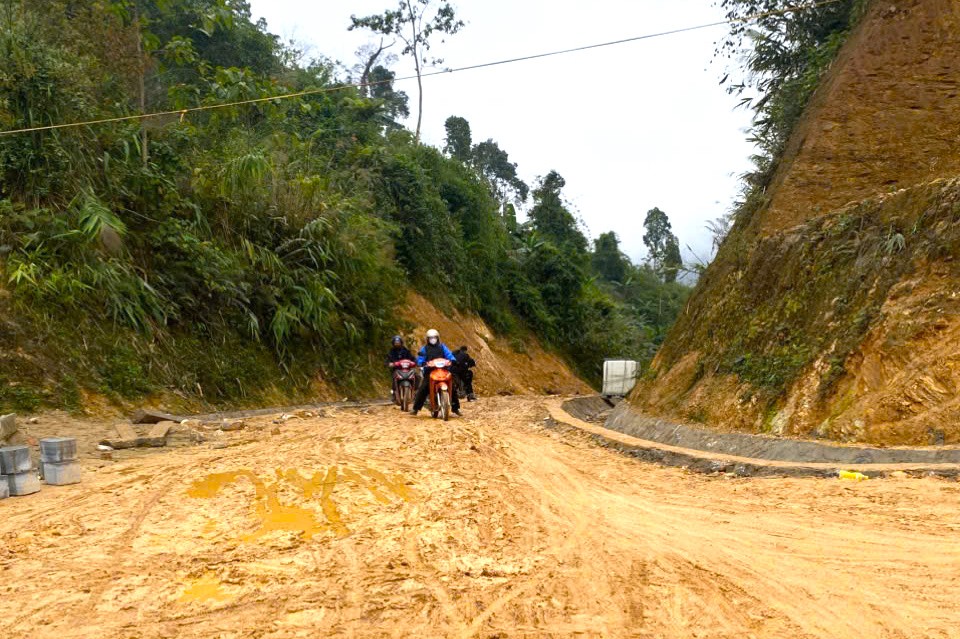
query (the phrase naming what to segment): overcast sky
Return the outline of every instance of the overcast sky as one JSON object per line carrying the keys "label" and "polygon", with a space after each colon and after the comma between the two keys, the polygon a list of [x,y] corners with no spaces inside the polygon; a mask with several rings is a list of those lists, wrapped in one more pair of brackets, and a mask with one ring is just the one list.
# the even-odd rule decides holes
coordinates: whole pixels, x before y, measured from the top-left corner
{"label": "overcast sky", "polygon": [[[591,239],[610,229],[619,234],[624,252],[637,262],[645,255],[642,224],[646,211],[655,206],[667,212],[682,246],[690,245],[701,258],[709,254],[710,240],[704,224],[728,211],[738,191],[738,176],[749,167],[750,146],[745,141],[750,114],[733,108],[737,101],[718,84],[728,66],[725,60],[712,61],[715,43],[726,34],[726,27],[719,27],[542,59],[424,79],[423,141],[442,147],[446,117],[459,114],[471,123],[474,143],[493,137],[518,165],[521,176],[533,187],[536,177],[555,169],[566,179],[565,197],[584,221]],[[444,58],[444,67],[458,67],[709,23],[723,18],[710,0],[462,0],[453,3],[467,27],[441,45],[438,40],[431,52]],[[396,6],[396,0],[309,1],[305,0],[250,0],[254,18],[265,17],[271,32],[306,47],[312,57],[325,56],[353,67],[356,49],[376,37],[365,31],[347,32],[351,14],[366,15]],[[398,82],[395,89],[407,91],[415,117],[416,82]],[[393,68],[400,77],[412,73],[412,62],[402,58]]]}

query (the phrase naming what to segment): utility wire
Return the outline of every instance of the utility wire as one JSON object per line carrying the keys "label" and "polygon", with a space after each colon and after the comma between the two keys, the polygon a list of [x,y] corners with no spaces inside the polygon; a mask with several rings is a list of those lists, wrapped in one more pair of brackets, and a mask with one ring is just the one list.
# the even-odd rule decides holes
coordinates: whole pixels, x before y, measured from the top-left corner
{"label": "utility wire", "polygon": [[[578,52],[668,36],[725,25],[738,24],[748,24],[768,17],[809,10],[844,1],[842,0],[822,0],[815,3],[755,14],[738,19],[725,20],[611,41],[466,66],[421,73],[421,78],[491,67]],[[66,123],[0,131],[0,136],[67,128],[90,126],[107,123],[137,120],[168,116],[180,116],[181,122],[188,113],[289,99],[332,92],[349,88],[371,87],[386,84],[413,80],[419,76],[414,75],[374,82],[338,84],[334,86],[231,102],[206,105],[181,109],[122,116],[86,121]]]}

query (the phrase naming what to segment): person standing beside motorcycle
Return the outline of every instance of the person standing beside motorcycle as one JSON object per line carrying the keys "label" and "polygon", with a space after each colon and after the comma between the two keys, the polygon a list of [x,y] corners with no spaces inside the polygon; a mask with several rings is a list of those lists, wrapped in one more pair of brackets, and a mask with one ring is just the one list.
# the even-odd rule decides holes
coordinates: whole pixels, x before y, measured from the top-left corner
{"label": "person standing beside motorcycle", "polygon": [[403,339],[400,335],[394,335],[391,342],[392,347],[385,359],[386,366],[390,369],[391,389],[391,394],[395,395],[393,367],[396,362],[403,360],[408,360],[415,361],[415,357],[405,345]]}
{"label": "person standing beside motorcycle", "polygon": [[[434,329],[429,329],[426,334],[427,343],[420,349],[417,359],[417,364],[425,369],[420,386],[417,392],[412,410],[410,411],[411,415],[416,415],[426,402],[429,391],[429,371],[426,367],[427,363],[435,359],[446,359],[453,363],[457,360],[454,355],[446,345],[441,342],[439,332]],[[460,404],[456,389],[452,389],[451,396],[451,404],[454,414],[460,416]]]}
{"label": "person standing beside motorcycle", "polygon": [[473,380],[474,374],[471,369],[476,366],[476,362],[468,353],[468,347],[464,345],[454,352],[456,360],[451,368],[451,370],[457,378],[459,385],[459,390],[464,393],[468,401],[475,401],[476,397],[473,390]]}

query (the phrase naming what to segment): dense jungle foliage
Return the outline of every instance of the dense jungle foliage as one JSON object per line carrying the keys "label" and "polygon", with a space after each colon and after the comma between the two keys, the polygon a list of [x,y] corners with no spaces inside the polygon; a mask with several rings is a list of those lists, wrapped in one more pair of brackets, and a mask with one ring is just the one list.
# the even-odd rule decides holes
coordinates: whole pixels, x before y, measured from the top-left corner
{"label": "dense jungle foliage", "polygon": [[[562,198],[563,178],[549,171],[530,192],[494,140],[440,150],[421,144],[395,118],[409,113],[404,92],[393,90],[389,69],[367,65],[363,77],[380,83],[369,89],[350,88],[351,73],[323,60],[308,61],[252,20],[247,3],[237,0],[2,0],[0,7],[0,130],[8,130],[190,108],[323,88],[303,97],[165,116],[0,136],[0,404],[29,409],[42,405],[77,405],[85,389],[130,398],[160,390],[220,403],[255,399],[262,386],[306,393],[317,376],[358,394],[369,390],[369,375],[388,336],[402,328],[393,311],[409,286],[445,307],[480,313],[501,335],[533,331],[570,361],[588,379],[597,381],[604,356],[649,358],[683,303],[686,289],[650,267],[637,267],[621,254],[612,233],[592,248]],[[530,201],[526,222],[517,224],[517,208]],[[22,355],[26,343],[44,354]]]}

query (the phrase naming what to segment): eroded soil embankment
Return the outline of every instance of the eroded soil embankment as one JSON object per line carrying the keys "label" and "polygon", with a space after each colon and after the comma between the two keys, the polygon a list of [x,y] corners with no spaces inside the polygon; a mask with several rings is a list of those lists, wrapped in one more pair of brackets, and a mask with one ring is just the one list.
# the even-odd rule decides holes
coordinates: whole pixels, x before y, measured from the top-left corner
{"label": "eroded soil embankment", "polygon": [[402,415],[391,407],[329,411],[324,418],[302,419],[226,434],[230,447],[181,449],[88,471],[83,484],[0,501],[0,632],[13,636],[73,638],[97,636],[290,638],[304,636],[363,637],[730,637],[949,637],[960,624],[960,549],[954,542],[960,484],[933,479],[897,479],[856,483],[811,479],[746,480],[704,476],[643,464],[590,443],[585,437],[545,429],[542,398],[493,398],[466,407],[466,418],[448,423]]}
{"label": "eroded soil embankment", "polygon": [[764,238],[752,246],[726,244],[653,361],[651,374],[640,380],[630,400],[640,411],[672,421],[695,422],[717,429],[881,445],[936,445],[960,443],[960,262],[960,180],[943,180],[874,198],[814,219],[799,227]]}
{"label": "eroded soil embankment", "polygon": [[778,232],[853,202],[886,192],[960,174],[960,158],[954,133],[960,126],[960,4],[954,0],[887,0],[873,3],[843,49],[796,128],[770,188],[770,204],[751,222],[752,231],[764,236]]}
{"label": "eroded soil embankment", "polygon": [[960,267],[957,262],[960,194],[954,182],[960,173],[960,153],[955,133],[960,125],[960,4],[955,0],[892,0],[867,3],[866,15],[847,41],[794,130],[771,184],[743,210],[654,361],[655,379],[648,379],[632,398],[642,411],[670,420],[701,423],[719,429],[886,445],[960,444]]}

